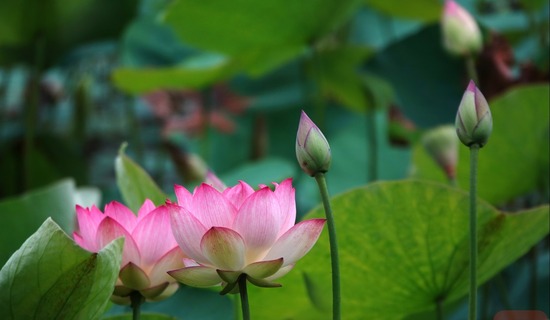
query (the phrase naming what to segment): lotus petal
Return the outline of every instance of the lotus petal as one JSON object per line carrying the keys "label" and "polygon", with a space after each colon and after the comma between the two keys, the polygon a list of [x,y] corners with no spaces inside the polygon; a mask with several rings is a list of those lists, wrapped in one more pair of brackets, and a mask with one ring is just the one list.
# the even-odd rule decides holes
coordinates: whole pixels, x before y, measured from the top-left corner
{"label": "lotus petal", "polygon": [[315,243],[321,233],[326,219],[312,219],[310,220],[302,221],[294,226],[279,238],[265,257],[264,260],[268,260],[280,258],[284,259],[283,267],[294,263],[305,255]]}
{"label": "lotus petal", "polygon": [[247,199],[240,208],[234,223],[233,227],[242,237],[246,244],[247,254],[246,252],[247,263],[255,262],[263,256],[276,240],[280,224],[280,207],[276,197],[270,189],[266,187],[256,192]]}
{"label": "lotus petal", "polygon": [[210,263],[220,269],[229,270],[239,270],[244,267],[245,247],[243,238],[236,232],[228,228],[220,227],[213,227],[206,232],[202,239],[200,244],[203,255],[205,257],[210,261]]}
{"label": "lotus petal", "polygon": [[207,267],[201,266],[195,267],[188,267],[176,270],[168,271],[168,274],[178,281],[187,285],[197,287],[210,287],[215,285],[219,285],[222,281],[215,269]]}

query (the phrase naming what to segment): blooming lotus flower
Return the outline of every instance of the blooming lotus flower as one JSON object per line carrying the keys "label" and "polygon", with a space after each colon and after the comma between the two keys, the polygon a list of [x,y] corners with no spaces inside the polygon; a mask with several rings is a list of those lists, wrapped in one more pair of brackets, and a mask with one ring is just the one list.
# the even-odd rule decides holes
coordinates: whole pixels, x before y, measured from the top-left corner
{"label": "blooming lotus flower", "polygon": [[307,253],[317,240],[325,223],[325,219],[314,219],[303,221],[295,225],[296,214],[294,190],[290,178],[278,184],[274,183],[275,191],[264,185],[258,191],[254,191],[248,184],[242,182],[221,192],[206,183],[201,185],[192,193],[180,186],[176,186],[175,191],[179,205],[172,205],[171,223],[174,236],[180,247],[189,259],[184,259],[185,268],[169,272],[175,279],[190,286],[205,287],[223,284],[224,288],[222,294],[238,290],[236,284],[239,277],[244,274],[250,282],[258,286],[280,286],[272,281],[283,276],[291,270],[297,261]]}
{"label": "blooming lotus flower", "polygon": [[465,55],[479,52],[482,46],[482,35],[476,22],[469,12],[467,11],[453,0],[446,0],[444,6],[443,15],[441,20],[442,28],[443,43],[446,50],[453,54],[460,55]]}
{"label": "blooming lotus flower", "polygon": [[481,92],[476,86],[474,82],[470,81],[460,103],[456,117],[455,124],[457,134],[462,143],[469,147],[476,144],[482,147],[486,144],[492,131],[492,116],[487,101]]}
{"label": "blooming lotus flower", "polygon": [[159,300],[169,297],[178,289],[178,283],[165,272],[183,267],[183,254],[179,248],[171,232],[170,221],[170,212],[166,206],[156,207],[150,200],[146,200],[138,212],[137,216],[125,206],[117,202],[112,202],[105,207],[105,214],[94,206],[90,209],[76,206],[78,230],[73,233],[74,240],[83,248],[92,252],[97,252],[115,239],[121,237],[125,238],[120,272],[111,298],[113,302],[120,304],[130,304],[130,293],[137,291],[147,300]]}
{"label": "blooming lotus flower", "polygon": [[303,171],[312,176],[320,172],[327,172],[331,163],[331,150],[328,142],[321,131],[307,115],[306,113],[302,111],[299,124],[296,141],[296,153],[297,159]]}

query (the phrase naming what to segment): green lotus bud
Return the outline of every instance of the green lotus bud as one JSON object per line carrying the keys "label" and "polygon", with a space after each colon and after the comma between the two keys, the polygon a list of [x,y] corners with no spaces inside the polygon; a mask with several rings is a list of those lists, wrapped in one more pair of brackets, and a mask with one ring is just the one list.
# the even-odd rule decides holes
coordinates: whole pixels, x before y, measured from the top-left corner
{"label": "green lotus bud", "polygon": [[432,129],[425,133],[422,139],[422,144],[428,153],[444,171],[448,179],[453,180],[456,176],[456,169],[458,161],[458,141],[455,128],[451,125],[445,125]]}
{"label": "green lotus bud", "polygon": [[476,144],[480,147],[483,147],[487,142],[492,130],[492,116],[487,101],[481,92],[476,86],[474,82],[470,81],[459,106],[455,122],[456,131],[458,136],[462,143],[469,147]]}
{"label": "green lotus bud", "polygon": [[444,7],[443,15],[441,19],[443,42],[445,49],[452,54],[459,55],[466,55],[479,52],[482,47],[482,36],[478,26],[472,15],[453,0],[446,0]]}
{"label": "green lotus bud", "polygon": [[313,176],[317,173],[321,172],[323,173],[328,171],[331,163],[331,152],[329,144],[321,131],[309,117],[302,110],[296,141],[296,156],[301,167],[305,172],[311,176]]}

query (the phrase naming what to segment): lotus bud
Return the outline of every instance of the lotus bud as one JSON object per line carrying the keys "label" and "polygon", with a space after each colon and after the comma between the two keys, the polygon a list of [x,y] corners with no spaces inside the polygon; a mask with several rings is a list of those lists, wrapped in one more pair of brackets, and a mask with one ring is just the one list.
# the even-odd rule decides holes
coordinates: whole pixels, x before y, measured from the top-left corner
{"label": "lotus bud", "polygon": [[470,81],[459,106],[455,122],[456,132],[461,142],[468,147],[475,145],[482,147],[486,144],[492,131],[492,116],[487,101],[481,92],[476,86],[474,82]]}
{"label": "lotus bud", "polygon": [[318,173],[323,173],[328,171],[331,163],[331,151],[328,142],[321,131],[307,115],[306,113],[302,111],[296,139],[296,153],[297,159],[302,169],[311,176],[313,176]]}
{"label": "lotus bud", "polygon": [[454,180],[456,177],[456,169],[458,161],[458,141],[455,129],[452,125],[445,125],[433,129],[426,132],[422,139],[422,144],[428,153],[444,171],[449,180]]}
{"label": "lotus bud", "polygon": [[459,55],[465,55],[477,53],[482,49],[482,36],[478,26],[471,14],[453,0],[446,0],[444,7],[443,15],[441,20],[442,28],[443,44],[446,50],[452,54]]}

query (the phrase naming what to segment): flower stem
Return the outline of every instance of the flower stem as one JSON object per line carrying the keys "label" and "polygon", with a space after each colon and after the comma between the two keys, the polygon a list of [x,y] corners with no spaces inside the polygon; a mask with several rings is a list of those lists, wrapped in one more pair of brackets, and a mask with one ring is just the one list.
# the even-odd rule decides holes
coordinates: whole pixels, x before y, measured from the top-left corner
{"label": "flower stem", "polygon": [[333,320],[341,320],[341,308],[340,285],[340,279],[339,262],[337,241],[335,224],[330,204],[328,190],[324,173],[319,172],[315,176],[320,192],[327,220],[329,236],[331,260],[332,276],[333,312]]}
{"label": "flower stem", "polygon": [[509,295],[508,294],[508,290],[506,286],[506,282],[502,272],[500,272],[496,278],[496,282],[497,288],[501,302],[506,310],[512,310],[514,309],[510,301]]}
{"label": "flower stem", "polygon": [[489,312],[490,300],[489,302],[490,296],[490,290],[489,292],[490,286],[490,281],[483,286],[482,297],[482,299],[483,303],[481,307],[481,319],[489,319]]}
{"label": "flower stem", "polygon": [[444,320],[443,302],[443,298],[439,297],[436,300],[436,319],[439,320]]}
{"label": "flower stem", "polygon": [[247,278],[246,274],[241,274],[238,279],[239,290],[240,294],[241,301],[242,315],[242,319],[245,320],[250,320],[250,315],[248,298],[247,289]]}
{"label": "flower stem", "polygon": [[240,296],[236,295],[234,295],[233,303],[234,311],[234,319],[237,320],[242,320],[242,317],[239,311],[238,311],[240,303]]}
{"label": "flower stem", "polygon": [[454,187],[458,187],[458,183],[456,178],[451,178],[447,181],[449,181],[450,186]]}
{"label": "flower stem", "polygon": [[475,59],[473,55],[467,55],[465,59],[467,72],[469,78],[474,81],[475,84],[476,82],[476,85],[479,85],[478,78],[478,76],[475,63]]}
{"label": "flower stem", "polygon": [[479,148],[479,145],[475,144],[470,147],[470,224],[470,286],[469,309],[469,320],[475,320],[477,315],[476,311],[477,295],[477,220],[476,206],[477,180],[477,164]]}
{"label": "flower stem", "polygon": [[368,182],[373,182],[378,180],[378,145],[377,132],[376,111],[377,110],[373,109],[366,115],[367,119],[367,134],[369,143],[368,147],[369,155],[370,155],[368,173],[369,171]]}
{"label": "flower stem", "polygon": [[36,181],[33,176],[34,171],[33,166],[33,160],[35,149],[36,128],[39,114],[40,94],[40,82],[43,70],[45,47],[45,39],[39,35],[34,40],[34,59],[29,81],[29,91],[26,98],[24,112],[25,123],[24,146],[24,156],[23,160],[24,176],[24,189],[29,189],[33,187]]}
{"label": "flower stem", "polygon": [[141,309],[140,310],[141,305],[144,301],[144,298],[139,291],[133,291],[130,295],[131,306],[132,310],[132,319],[134,320],[138,320],[140,319],[140,315]]}
{"label": "flower stem", "polygon": [[531,274],[531,284],[530,305],[530,309],[532,310],[536,310],[537,308],[537,302],[538,298],[537,295],[538,267],[537,265],[538,261],[538,254],[537,245],[535,245],[531,250],[530,254]]}

